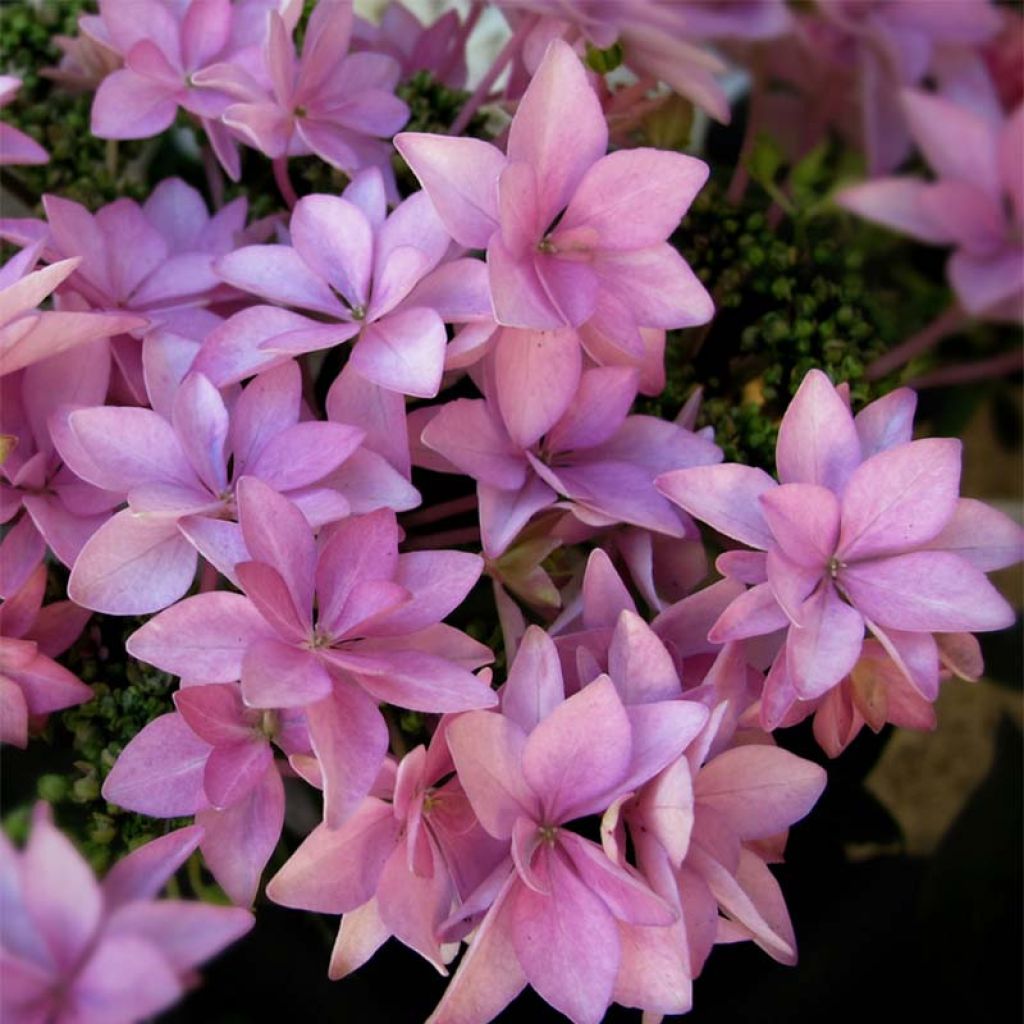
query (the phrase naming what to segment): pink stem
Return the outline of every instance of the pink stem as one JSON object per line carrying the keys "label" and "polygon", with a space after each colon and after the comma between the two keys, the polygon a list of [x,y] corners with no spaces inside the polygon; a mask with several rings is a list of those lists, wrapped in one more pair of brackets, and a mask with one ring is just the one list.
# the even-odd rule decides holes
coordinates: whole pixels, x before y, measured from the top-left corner
{"label": "pink stem", "polygon": [[466,512],[476,509],[478,505],[477,495],[474,493],[415,511],[403,517],[403,525],[410,527],[429,524]]}
{"label": "pink stem", "polygon": [[924,328],[876,360],[867,367],[866,376],[869,380],[876,380],[898,369],[912,359],[933,347],[946,337],[958,330],[969,318],[955,302]]}
{"label": "pink stem", "polygon": [[219,574],[217,569],[210,563],[203,560],[199,585],[199,592],[203,593],[216,590],[219,579]]}
{"label": "pink stem", "polygon": [[501,73],[514,57],[526,36],[540,20],[538,15],[531,15],[523,20],[508,40],[495,59],[491,67],[467,101],[449,130],[448,135],[460,135],[468,125],[473,116],[488,96],[492,86]]}
{"label": "pink stem", "polygon": [[437,73],[437,80],[443,82],[447,79],[460,55],[464,53],[469,38],[477,24],[483,11],[483,3],[479,0],[473,0],[469,11],[459,30],[457,37],[453,40],[448,58]]}
{"label": "pink stem", "polygon": [[298,201],[298,197],[290,179],[287,166],[287,157],[280,157],[272,161],[272,165],[275,181],[283,198],[289,209],[293,209]]}
{"label": "pink stem", "polygon": [[956,385],[998,377],[1013,373],[1019,374],[1024,368],[1024,351],[1012,351],[980,361],[946,367],[907,381],[907,387],[924,388]]}
{"label": "pink stem", "polygon": [[202,160],[213,207],[216,211],[224,206],[225,190],[224,177],[217,159],[211,147],[206,143],[202,148]]}
{"label": "pink stem", "polygon": [[406,550],[436,549],[453,545],[475,543],[479,544],[480,535],[478,526],[467,527],[443,531],[428,535],[409,538],[404,546]]}

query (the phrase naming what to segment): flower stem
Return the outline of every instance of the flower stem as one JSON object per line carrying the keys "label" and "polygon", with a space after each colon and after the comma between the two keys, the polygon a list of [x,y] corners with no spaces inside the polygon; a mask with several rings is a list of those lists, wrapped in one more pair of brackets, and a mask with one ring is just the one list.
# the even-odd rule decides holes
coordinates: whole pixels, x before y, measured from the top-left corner
{"label": "flower stem", "polygon": [[963,310],[955,302],[924,328],[870,364],[866,370],[866,377],[870,380],[876,380],[898,369],[915,357],[934,347],[942,340],[962,327],[968,319]]}
{"label": "flower stem", "polygon": [[473,526],[437,532],[437,533],[409,538],[404,545],[406,550],[436,549],[452,545],[479,543],[479,526]]}
{"label": "flower stem", "polygon": [[429,524],[466,512],[476,509],[478,505],[477,495],[474,493],[461,497],[416,510],[403,517],[403,525],[411,527]]}
{"label": "flower stem", "polygon": [[287,165],[287,156],[274,159],[272,165],[275,181],[282,196],[289,209],[293,209],[299,199],[289,176]]}
{"label": "flower stem", "polygon": [[906,385],[917,389],[924,388],[958,385],[1002,376],[1013,373],[1020,374],[1024,368],[1024,352],[1018,350],[1000,354],[984,360],[945,367],[912,379]]}

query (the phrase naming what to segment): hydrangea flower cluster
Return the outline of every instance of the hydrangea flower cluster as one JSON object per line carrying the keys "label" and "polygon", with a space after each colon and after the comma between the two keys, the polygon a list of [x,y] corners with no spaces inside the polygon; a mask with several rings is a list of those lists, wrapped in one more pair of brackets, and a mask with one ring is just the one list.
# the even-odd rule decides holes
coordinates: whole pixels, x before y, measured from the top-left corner
{"label": "hydrangea flower cluster", "polygon": [[[715,316],[715,284],[694,274],[672,237],[711,171],[696,155],[627,143],[630,124],[670,109],[661,82],[721,122],[731,115],[720,72],[765,40],[827,38],[845,53],[835,77],[864,83],[863,134],[873,167],[890,170],[912,138],[939,179],[883,178],[843,193],[841,204],[932,243],[955,245],[950,280],[967,315],[1018,320],[1023,292],[1021,113],[968,110],[1000,17],[989,3],[821,3],[797,15],[779,0],[724,4],[503,0],[509,37],[446,135],[409,130],[399,83],[418,71],[460,88],[481,2],[424,26],[396,0],[373,26],[338,0],[149,0],[100,0],[54,75],[92,91],[92,132],[111,141],[186,131],[207,156],[208,196],[178,177],[94,210],[57,195],[42,196],[42,217],[0,219],[0,237],[21,248],[0,271],[0,740],[23,748],[53,712],[91,699],[91,689],[58,661],[94,614],[147,617],[127,639],[127,655],[179,678],[172,705],[130,738],[102,785],[109,804],[158,819],[194,821],[123,858],[99,885],[42,809],[23,852],[2,841],[2,1005],[11,1022],[144,1020],[176,1001],[198,964],[247,931],[258,899],[342,917],[328,972],[343,978],[393,936],[452,979],[430,1019],[434,1024],[486,1024],[528,987],[575,1024],[598,1024],[612,1002],[644,1011],[646,1021],[691,1009],[695,982],[716,943],[750,941],[780,963],[795,964],[798,942],[772,864],[783,860],[788,830],[811,811],[826,785],[826,770],[782,747],[775,731],[809,718],[824,752],[837,757],[866,725],[931,729],[941,681],[982,672],[976,632],[1009,627],[1016,614],[984,574],[1021,560],[1024,532],[1004,513],[960,494],[960,442],[914,437],[915,393],[901,386],[855,411],[846,386],[810,369],[779,425],[776,473],[725,461],[710,429],[696,429],[699,394],[671,420],[634,412],[636,397],[662,392],[665,346]],[[194,851],[234,908],[152,898]],[[245,196],[224,203],[222,171],[235,183],[269,160],[280,211],[252,221]],[[297,194],[288,163],[315,157],[344,177],[336,193]],[[3,126],[0,163],[45,161],[37,144]],[[296,840],[285,809],[299,787],[323,812]],[[764,53],[751,87],[751,125],[772,123]],[[462,134],[483,103],[508,115],[488,139]],[[834,118],[835,87],[820,94],[810,132]],[[621,60],[633,79],[620,87],[602,71]],[[45,601],[48,578],[66,580],[67,599]],[[710,577],[704,523],[721,549]],[[2,78],[0,103],[18,86]]]}

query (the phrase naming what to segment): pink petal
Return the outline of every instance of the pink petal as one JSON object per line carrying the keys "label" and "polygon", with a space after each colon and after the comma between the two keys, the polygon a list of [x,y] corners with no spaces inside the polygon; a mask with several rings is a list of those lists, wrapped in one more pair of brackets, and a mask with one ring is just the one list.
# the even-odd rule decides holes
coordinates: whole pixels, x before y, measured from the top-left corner
{"label": "pink petal", "polygon": [[694,785],[694,797],[703,805],[712,807],[742,839],[766,838],[783,831],[807,815],[823,791],[827,776],[822,768],[785,750],[765,744],[748,744],[727,750],[708,762],[697,774]]}
{"label": "pink petal", "polygon": [[495,838],[506,839],[511,836],[516,819],[524,817],[537,821],[540,808],[523,775],[521,764],[527,736],[517,724],[501,715],[484,712],[470,712],[450,720],[446,736],[462,784],[477,816],[485,830]]}
{"label": "pink petal", "polygon": [[802,699],[812,699],[820,696],[837,683],[852,669],[860,654],[864,635],[864,620],[858,610],[843,601],[831,584],[824,584],[804,605],[801,611],[802,626],[791,625],[787,639],[787,665],[794,686]]}
{"label": "pink petal", "polygon": [[348,319],[347,311],[326,283],[326,275],[317,272],[317,268],[306,261],[297,249],[284,245],[273,244],[242,247],[220,258],[215,265],[216,272],[226,282],[242,290],[282,305],[317,311],[337,319]]}
{"label": "pink petal", "polygon": [[937,551],[921,551],[865,562],[842,569],[838,580],[850,598],[866,617],[884,627],[913,631],[943,632],[980,631],[1004,628],[1016,621],[1014,611],[980,571],[955,554]]}
{"label": "pink petal", "polygon": [[375,894],[386,862],[398,845],[402,824],[395,816],[390,805],[371,797],[364,800],[355,811],[339,828],[331,829],[322,823],[312,831],[267,885],[267,894],[275,903],[295,908],[333,914],[347,913],[361,906]]}
{"label": "pink petal", "polygon": [[250,460],[256,457],[272,439],[298,421],[301,402],[301,370],[293,359],[274,368],[259,374],[242,390],[232,410],[229,438],[229,448],[234,453],[236,477],[243,475]]}
{"label": "pink petal", "polygon": [[204,770],[203,787],[206,796],[212,806],[219,809],[230,807],[249,794],[273,765],[273,755],[269,742],[251,736],[242,741],[218,746],[211,751]]}
{"label": "pink petal", "polygon": [[255,899],[263,870],[277,845],[284,822],[285,800],[284,788],[276,766],[270,765],[261,780],[242,800],[222,810],[207,808],[197,812],[196,821],[205,830],[202,845],[203,858],[219,884],[233,902],[240,906],[250,906]]}
{"label": "pink petal", "polygon": [[933,438],[903,444],[878,453],[859,466],[850,478],[843,496],[843,528],[838,555],[843,561],[862,560],[918,547],[933,539],[949,521],[955,511],[960,479],[961,443],[954,439]]}
{"label": "pink petal", "polygon": [[381,920],[375,899],[371,899],[367,903],[343,916],[329,965],[328,976],[331,980],[340,980],[366,963],[392,934]]}
{"label": "pink petal", "polygon": [[174,674],[218,682],[231,682],[240,678],[243,656],[250,645],[260,639],[274,634],[250,601],[241,595],[223,592],[209,592],[191,597],[167,609],[147,622],[128,638],[127,649],[131,655]]}
{"label": "pink petal", "polygon": [[501,712],[525,732],[529,733],[564,700],[564,689],[558,653],[549,635],[540,627],[532,625],[527,628],[508,673],[508,679],[501,692]]}
{"label": "pink petal", "polygon": [[806,375],[785,414],[780,427],[776,456],[780,480],[784,483],[816,483],[840,494],[853,471],[861,462],[860,442],[849,410],[826,375],[819,370],[811,370]]}
{"label": "pink petal", "polygon": [[364,435],[358,428],[327,422],[308,421],[293,424],[268,440],[244,468],[246,474],[260,479],[274,490],[282,492],[308,486],[322,479],[333,471],[358,448]]}
{"label": "pink petal", "polygon": [[553,40],[519,104],[509,131],[508,160],[525,162],[533,168],[541,188],[538,221],[548,225],[568,203],[588,169],[604,155],[607,148],[608,130],[600,104],[579,58],[570,46],[560,40]]}
{"label": "pink petal", "polygon": [[331,695],[309,707],[307,712],[311,742],[323,772],[325,821],[328,828],[337,828],[354,812],[373,785],[388,747],[387,727],[374,701],[357,687],[342,681],[337,681]]}
{"label": "pink petal", "polygon": [[959,498],[953,515],[945,527],[929,542],[928,547],[955,553],[984,573],[1016,564],[1024,557],[1024,533],[1018,523],[1000,511],[982,502],[967,498]]}
{"label": "pink petal", "polygon": [[609,1005],[621,955],[617,926],[603,901],[584,884],[555,848],[545,846],[539,860],[541,874],[546,876],[551,894],[543,895],[525,886],[518,887],[514,899],[512,936],[515,953],[529,982],[549,1004],[579,1024],[599,1024]]}
{"label": "pink petal", "polygon": [[454,138],[416,133],[401,133],[395,137],[394,144],[411,168],[430,198],[443,223],[457,243],[471,249],[484,249],[498,227],[498,178],[505,164],[505,157],[497,148],[488,143],[472,138]]}
{"label": "pink petal", "polygon": [[948,233],[942,225],[935,222],[919,201],[929,186],[918,178],[892,177],[875,179],[867,183],[842,189],[836,196],[837,204],[858,215],[926,243],[945,244],[950,241]]}
{"label": "pink petal", "polygon": [[483,551],[487,557],[496,558],[502,554],[534,515],[554,503],[558,495],[537,477],[531,475],[520,489],[512,491],[490,487],[482,483],[478,485],[479,510]]}
{"label": "pink petal", "polygon": [[361,209],[346,199],[321,195],[303,197],[295,206],[290,224],[294,247],[308,266],[346,300],[350,306],[366,309],[369,299],[373,254],[373,233],[371,224]]}
{"label": "pink petal", "polygon": [[517,254],[510,251],[500,235],[494,235],[487,250],[487,264],[490,289],[495,319],[499,324],[515,328],[541,330],[556,330],[571,323],[570,311],[562,309],[540,273],[540,267],[533,251]]}
{"label": "pink petal", "polygon": [[367,379],[386,389],[421,398],[435,397],[441,384],[447,338],[443,323],[435,311],[424,308],[412,308],[393,312],[364,329],[351,357],[352,368]]}
{"label": "pink petal", "polygon": [[861,442],[862,457],[866,460],[879,452],[912,441],[913,421],[917,400],[916,393],[907,388],[899,388],[866,405],[853,420]]}
{"label": "pink petal", "polygon": [[632,752],[631,730],[628,717],[610,679],[603,676],[560,705],[532,731],[523,751],[523,775],[543,804],[545,819],[554,822],[568,821],[605,808],[617,794],[616,787],[625,779]]}
{"label": "pink petal", "polygon": [[102,884],[104,902],[108,911],[128,902],[153,899],[198,846],[204,831],[196,825],[176,830],[144,844],[116,862],[104,878]]}
{"label": "pink petal", "polygon": [[165,131],[173,122],[177,111],[179,95],[184,93],[184,81],[178,90],[161,79],[140,74],[135,70],[125,68],[108,74],[99,85],[92,107],[90,129],[97,137],[112,139],[137,139],[150,137]]}
{"label": "pink petal", "polygon": [[213,748],[193,734],[181,716],[171,713],[158,717],[144,727],[129,743],[119,757],[103,785],[104,799],[127,809],[157,817],[178,817],[191,815],[206,804],[203,792],[203,773],[205,764]]}
{"label": "pink petal", "polygon": [[706,181],[710,170],[704,162],[682,154],[644,148],[618,151],[602,157],[585,174],[553,236],[556,245],[561,234],[585,227],[596,232],[602,249],[623,250],[640,249],[665,241],[677,227],[680,219]]}
{"label": "pink petal", "polygon": [[256,639],[246,650],[241,667],[242,694],[247,704],[252,707],[273,708],[305,707],[328,697],[333,688],[332,678],[317,656],[310,649],[283,642],[277,638]]}
{"label": "pink petal", "polygon": [[110,614],[146,614],[166,607],[185,594],[194,579],[197,561],[197,551],[178,530],[174,520],[145,518],[127,509],[118,513],[100,528],[85,545],[76,561],[68,585],[70,597],[83,606]]}
{"label": "pink petal", "polygon": [[671,656],[665,646],[649,626],[632,610],[622,610],[617,619],[608,652],[608,672],[626,705],[668,700],[681,695],[681,685]]}
{"label": "pink petal", "polygon": [[785,484],[761,495],[759,499],[764,517],[775,538],[787,557],[799,565],[814,570],[823,570],[836,551],[840,526],[840,505],[833,492],[815,484]]}
{"label": "pink petal", "polygon": [[733,464],[724,464],[689,468],[666,473],[658,477],[655,483],[659,491],[696,518],[707,523],[727,536],[762,550],[769,548],[773,538],[762,515],[759,497],[779,486],[761,469]]}

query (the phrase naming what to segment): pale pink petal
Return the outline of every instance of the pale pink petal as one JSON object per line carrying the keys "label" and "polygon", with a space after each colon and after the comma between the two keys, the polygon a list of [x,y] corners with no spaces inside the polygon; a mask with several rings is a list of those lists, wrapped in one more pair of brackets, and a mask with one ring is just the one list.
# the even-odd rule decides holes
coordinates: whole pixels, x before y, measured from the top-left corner
{"label": "pale pink petal", "polygon": [[361,907],[346,913],[343,917],[333,949],[327,976],[332,980],[340,980],[366,963],[392,934],[381,920],[375,899],[371,899]]}
{"label": "pale pink petal", "polygon": [[505,157],[497,148],[488,143],[472,138],[454,138],[416,133],[401,133],[394,138],[395,146],[411,168],[430,198],[443,223],[456,242],[468,248],[484,249],[498,227],[498,178],[505,164]]}
{"label": "pale pink petal", "polygon": [[495,320],[502,325],[517,328],[549,331],[560,329],[570,323],[569,313],[561,309],[539,272],[539,266],[532,251],[520,256],[508,250],[500,235],[494,235],[487,250],[487,267]]}
{"label": "pale pink petal", "polygon": [[197,812],[196,821],[204,830],[202,853],[207,865],[231,900],[239,906],[250,906],[255,899],[263,870],[277,845],[284,822],[285,800],[284,788],[277,768],[271,765],[266,770],[260,782],[240,801],[222,810],[208,808]]}
{"label": "pale pink petal", "polygon": [[185,82],[178,90],[160,78],[145,76],[132,69],[125,68],[111,73],[101,82],[92,105],[90,130],[97,137],[111,139],[140,139],[157,135],[166,130],[173,122],[177,111],[179,96],[185,93]]}
{"label": "pale pink petal", "polygon": [[194,734],[179,714],[171,713],[158,717],[144,727],[129,743],[119,757],[103,785],[104,799],[127,809],[157,817],[178,817],[191,815],[207,804],[203,792],[203,774],[205,763],[213,748]]}
{"label": "pale pink petal", "polygon": [[856,469],[850,478],[842,498],[843,526],[838,555],[842,561],[854,561],[907,550],[930,542],[949,521],[955,511],[960,481],[961,443],[956,439],[932,438],[895,446],[873,456]]}
{"label": "pale pink petal", "polygon": [[759,499],[764,517],[775,538],[787,557],[799,565],[814,570],[823,570],[835,553],[840,531],[840,505],[832,491],[814,484],[784,484],[761,495]]}
{"label": "pale pink petal", "polygon": [[959,498],[950,522],[927,544],[929,548],[953,552],[984,572],[988,572],[1016,564],[1024,557],[1024,532],[1019,524],[996,508],[970,498]]}
{"label": "pale pink petal", "polygon": [[260,479],[276,491],[283,492],[309,486],[330,474],[357,449],[363,438],[363,431],[357,428],[330,422],[307,421],[288,426],[267,441],[245,467],[245,473]]}
{"label": "pale pink petal", "polygon": [[865,460],[879,452],[911,441],[913,434],[913,420],[917,402],[916,393],[907,388],[899,388],[866,405],[853,419],[861,442],[862,456]]}
{"label": "pale pink petal", "polygon": [[671,655],[652,629],[634,611],[626,609],[618,615],[608,652],[608,672],[626,705],[668,700],[681,695],[681,686]]}
{"label": "pale pink petal", "polygon": [[215,746],[210,753],[205,766],[203,778],[203,790],[211,805],[219,810],[230,807],[249,795],[269,769],[273,768],[273,755],[269,742],[252,736],[240,742]]}
{"label": "pale pink petal", "polygon": [[508,490],[491,487],[482,483],[477,487],[483,551],[486,556],[492,558],[499,557],[513,541],[520,531],[536,513],[550,506],[557,498],[557,494],[536,476],[530,476],[518,490]]}
{"label": "pale pink petal", "polygon": [[127,509],[118,513],[100,528],[84,546],[75,563],[68,585],[69,596],[80,605],[110,614],[146,614],[164,608],[185,594],[194,579],[197,562],[197,551],[178,530],[174,519],[146,518]]}
{"label": "pale pink petal", "polygon": [[249,707],[278,708],[304,707],[322,700],[330,695],[333,685],[331,676],[316,655],[306,647],[302,647],[273,638],[257,639],[249,645],[242,660],[241,679],[243,696]]}
{"label": "pale pink petal", "polygon": [[531,625],[526,630],[508,674],[508,678],[501,692],[501,712],[528,734],[564,700],[564,689],[558,653],[549,635],[538,626]]}
{"label": "pale pink petal", "polygon": [[374,243],[372,226],[361,209],[346,199],[322,195],[303,197],[295,206],[290,224],[293,245],[307,265],[347,301],[350,306],[366,309],[369,299]]}
{"label": "pale pink petal", "polygon": [[196,826],[188,826],[174,831],[144,844],[116,862],[103,879],[102,887],[105,906],[111,911],[121,904],[155,898],[168,880],[196,849],[203,835],[203,830]]}
{"label": "pale pink petal", "polygon": [[783,483],[816,483],[840,494],[853,471],[861,462],[860,442],[849,410],[826,375],[821,370],[810,370],[804,378],[781,422],[776,453],[779,476]]}
{"label": "pale pink petal", "polygon": [[331,695],[309,707],[307,712],[310,738],[323,773],[325,821],[328,828],[337,828],[355,811],[372,786],[388,748],[387,726],[373,699],[357,687],[342,681],[337,681]]}
{"label": "pale pink petal", "polygon": [[842,189],[836,196],[837,203],[844,208],[873,222],[882,224],[919,241],[935,244],[946,244],[951,241],[943,226],[934,222],[919,201],[929,187],[923,180],[915,178],[894,177],[890,178],[877,178],[867,183]]}
{"label": "pale pink petal", "polygon": [[802,699],[812,699],[820,696],[837,683],[852,669],[860,654],[864,636],[864,621],[859,611],[842,600],[832,585],[824,583],[801,609],[801,626],[792,625],[787,636],[787,665],[794,686]]}
{"label": "pale pink petal", "polygon": [[735,464],[711,465],[672,471],[659,476],[655,482],[659,491],[699,520],[706,522],[721,533],[761,550],[767,550],[773,539],[762,514],[759,497],[779,486],[764,470]]}
{"label": "pale pink petal", "polygon": [[708,640],[716,644],[770,633],[789,625],[790,621],[778,602],[769,583],[762,583],[751,588],[733,600],[717,619],[708,633]]}
{"label": "pale pink petal", "polygon": [[242,247],[220,258],[215,265],[216,272],[225,281],[242,290],[282,305],[318,311],[334,318],[348,319],[347,311],[328,286],[325,276],[309,264],[296,249],[288,246],[271,244]]}
{"label": "pale pink petal", "polygon": [[197,678],[212,682],[231,682],[240,678],[243,656],[251,644],[274,633],[250,601],[241,595],[223,592],[209,592],[191,597],[165,610],[147,622],[128,638],[127,649],[131,655],[176,675]]}
{"label": "pale pink petal", "polygon": [[364,328],[350,359],[352,366],[360,375],[383,388],[419,398],[430,398],[436,396],[441,383],[447,337],[443,323],[435,311],[424,308],[410,308],[394,312]]}

